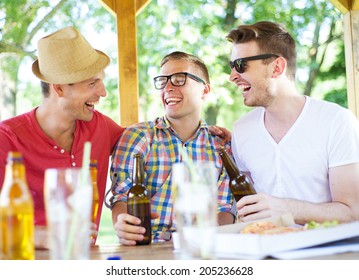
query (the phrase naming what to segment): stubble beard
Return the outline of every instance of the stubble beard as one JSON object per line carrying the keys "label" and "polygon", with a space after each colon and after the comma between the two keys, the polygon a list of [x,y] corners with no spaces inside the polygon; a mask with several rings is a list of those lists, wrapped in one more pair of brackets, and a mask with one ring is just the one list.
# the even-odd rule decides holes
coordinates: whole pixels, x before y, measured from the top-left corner
{"label": "stubble beard", "polygon": [[249,96],[244,100],[244,104],[249,107],[266,107],[270,104],[272,100],[272,96],[269,90],[268,85],[267,87],[263,87],[249,94]]}

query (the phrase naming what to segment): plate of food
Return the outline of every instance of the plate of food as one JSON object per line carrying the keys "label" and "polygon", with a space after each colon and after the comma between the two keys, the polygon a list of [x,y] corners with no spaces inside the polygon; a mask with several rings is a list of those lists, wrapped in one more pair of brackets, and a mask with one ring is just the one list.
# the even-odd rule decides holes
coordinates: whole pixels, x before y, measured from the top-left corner
{"label": "plate of food", "polygon": [[243,223],[238,223],[231,225],[227,225],[218,227],[216,243],[216,251],[219,256],[227,256],[229,257],[237,255],[242,257],[255,258],[262,258],[275,255],[277,253],[306,248],[359,236],[359,222],[340,224],[335,221],[329,221],[325,223],[319,223],[313,222],[309,223],[304,226],[296,225],[293,218],[290,214],[284,215],[261,220]]}

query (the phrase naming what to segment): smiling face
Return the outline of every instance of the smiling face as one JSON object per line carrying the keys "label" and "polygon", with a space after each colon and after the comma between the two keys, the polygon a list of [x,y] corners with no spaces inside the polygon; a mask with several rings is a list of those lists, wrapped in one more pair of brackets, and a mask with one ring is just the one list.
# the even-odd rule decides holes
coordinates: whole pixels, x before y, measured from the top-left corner
{"label": "smiling face", "polygon": [[95,105],[99,103],[100,97],[105,97],[107,93],[103,81],[104,77],[104,73],[103,71],[95,76],[87,80],[78,83],[67,85],[54,85],[59,96],[60,97],[58,101],[60,105],[62,110],[66,113],[66,115],[74,120],[90,121],[93,116],[93,112],[95,108]]}
{"label": "smiling face", "polygon": [[[247,106],[261,106],[266,107],[271,103],[274,97],[273,85],[271,79],[273,68],[268,64],[264,64],[262,60],[252,60],[245,63],[244,73],[238,73],[235,68],[231,69],[230,77],[230,81],[236,84],[243,92],[244,104]],[[234,61],[235,59],[248,57],[263,54],[258,47],[256,42],[252,41],[251,42],[235,44],[233,46],[230,60]]]}
{"label": "smiling face", "polygon": [[[194,80],[187,76],[186,83],[182,86],[173,86],[170,80],[168,80],[166,86],[161,91],[162,103],[165,109],[168,120],[189,120],[198,121],[200,118],[200,113],[205,95],[209,93],[209,85],[205,85],[202,83]],[[161,67],[160,75],[171,75],[180,72],[187,72],[195,75],[203,79],[201,72],[193,63],[183,60],[170,60]]]}

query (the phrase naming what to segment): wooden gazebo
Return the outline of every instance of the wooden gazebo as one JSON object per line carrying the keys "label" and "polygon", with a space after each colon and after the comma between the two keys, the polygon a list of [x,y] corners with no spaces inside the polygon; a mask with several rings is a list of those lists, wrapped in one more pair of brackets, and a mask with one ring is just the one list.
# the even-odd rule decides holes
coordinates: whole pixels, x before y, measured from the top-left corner
{"label": "wooden gazebo", "polygon": [[[120,120],[121,125],[126,126],[138,122],[139,110],[138,102],[139,91],[138,82],[137,59],[136,22],[136,17],[146,6],[152,0],[101,0],[117,17],[117,30],[121,30],[121,36],[118,37],[119,80]],[[329,0],[333,5],[343,13],[344,17],[344,31],[347,83],[348,106],[359,118],[359,0]]]}

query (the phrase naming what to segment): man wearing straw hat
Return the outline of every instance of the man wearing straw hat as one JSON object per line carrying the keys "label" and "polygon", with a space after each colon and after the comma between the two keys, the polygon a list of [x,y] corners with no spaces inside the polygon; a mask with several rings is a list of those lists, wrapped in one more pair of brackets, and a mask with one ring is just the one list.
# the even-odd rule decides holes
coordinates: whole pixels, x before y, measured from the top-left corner
{"label": "man wearing straw hat", "polygon": [[102,52],[93,48],[80,33],[79,31],[72,27],[65,27],[39,40],[38,45],[38,59],[32,64],[32,71],[41,81],[43,99],[41,105],[26,113],[4,121],[0,123],[0,188],[3,183],[7,153],[14,150],[19,151],[23,154],[27,175],[28,184],[34,200],[36,230],[46,225],[45,209],[43,200],[44,172],[46,168],[75,167],[81,167],[82,163],[84,143],[89,140],[92,144],[91,159],[98,160],[98,184],[100,200],[96,223],[98,228],[105,191],[109,157],[115,144],[124,129],[108,117],[95,110],[95,106],[99,103],[101,97],[106,97],[106,91],[103,81],[105,75],[104,70],[110,63],[110,58]]}

